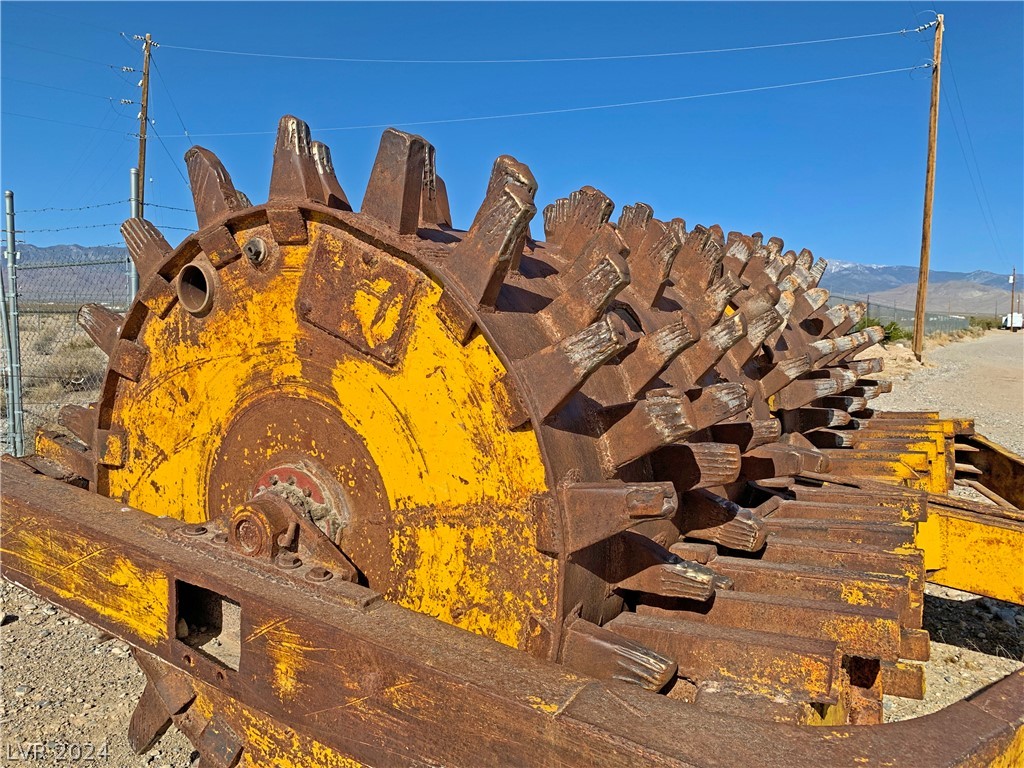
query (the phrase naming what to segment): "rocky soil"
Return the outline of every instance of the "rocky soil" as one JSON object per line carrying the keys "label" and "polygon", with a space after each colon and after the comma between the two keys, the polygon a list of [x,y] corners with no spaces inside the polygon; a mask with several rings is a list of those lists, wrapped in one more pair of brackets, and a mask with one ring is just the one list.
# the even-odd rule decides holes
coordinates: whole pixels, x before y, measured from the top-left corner
{"label": "rocky soil", "polygon": [[[124,643],[100,635],[94,629],[6,581],[0,585],[0,673],[0,765],[18,765],[18,750],[34,749],[46,759],[32,764],[58,764],[57,755],[93,754],[95,763],[119,767],[181,768],[192,765],[197,757],[190,745],[173,727],[147,756],[135,756],[126,741],[127,725],[144,682]],[[893,346],[882,354],[893,363],[889,375],[901,380],[895,392],[876,401],[881,409],[898,410],[940,409],[945,414],[974,416],[979,431],[1020,453],[1024,447],[1024,333],[991,332],[984,337],[926,351],[926,367],[916,363],[908,350]],[[885,697],[886,719],[901,720],[933,712],[1024,666],[1024,608],[942,587],[928,586],[925,609],[925,626],[932,634],[931,660],[926,665],[928,691],[923,702]]]}

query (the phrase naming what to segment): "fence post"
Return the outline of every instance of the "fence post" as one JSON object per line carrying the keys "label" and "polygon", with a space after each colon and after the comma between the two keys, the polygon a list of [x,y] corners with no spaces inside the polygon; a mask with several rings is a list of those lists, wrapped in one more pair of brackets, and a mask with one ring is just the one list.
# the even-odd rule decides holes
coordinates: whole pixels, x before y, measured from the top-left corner
{"label": "fence post", "polygon": [[21,391],[21,370],[16,267],[14,196],[13,190],[5,190],[6,229],[6,256],[8,275],[7,317],[8,345],[7,349],[10,375],[8,423],[14,456],[24,456],[23,411]]}
{"label": "fence post", "polygon": [[[140,218],[139,183],[139,173],[138,168],[132,167],[130,171],[130,218]],[[126,266],[128,274],[128,305],[130,306],[134,300],[138,292],[139,284],[139,276],[134,264],[129,255],[126,258]]]}

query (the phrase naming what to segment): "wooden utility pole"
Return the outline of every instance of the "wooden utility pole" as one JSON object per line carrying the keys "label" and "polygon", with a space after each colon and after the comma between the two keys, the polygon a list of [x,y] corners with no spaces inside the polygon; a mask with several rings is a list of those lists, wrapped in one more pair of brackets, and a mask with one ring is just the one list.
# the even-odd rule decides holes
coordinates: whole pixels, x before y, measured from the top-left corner
{"label": "wooden utility pole", "polygon": [[922,360],[924,329],[924,318],[926,307],[930,252],[932,208],[933,203],[939,107],[940,85],[941,52],[944,27],[943,14],[937,14],[937,22],[934,45],[930,116],[923,221],[922,241],[913,333],[913,352],[918,361]]}
{"label": "wooden utility pole", "polygon": [[137,194],[138,214],[140,218],[144,215],[145,174],[148,115],[150,61],[152,42],[151,34],[147,33],[144,38],[143,53],[143,69],[141,85],[141,98],[139,118],[140,122],[139,141],[138,174],[139,181]]}
{"label": "wooden utility pole", "polygon": [[1010,328],[1012,332],[1016,332],[1015,319],[1015,305],[1014,301],[1015,293],[1015,280],[1016,272],[1014,266],[1010,281],[1011,283],[1010,321]]}

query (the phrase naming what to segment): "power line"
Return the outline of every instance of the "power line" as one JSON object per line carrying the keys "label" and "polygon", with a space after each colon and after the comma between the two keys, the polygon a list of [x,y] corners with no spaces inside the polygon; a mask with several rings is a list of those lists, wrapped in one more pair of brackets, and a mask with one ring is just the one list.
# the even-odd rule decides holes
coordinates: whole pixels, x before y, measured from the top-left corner
{"label": "power line", "polygon": [[190,135],[184,123],[182,116],[175,103],[168,87],[163,77],[155,57],[151,55],[150,61],[153,65],[161,84],[176,115],[186,138]]}
{"label": "power line", "polygon": [[13,112],[8,111],[4,111],[0,114],[60,124],[73,126],[83,128],[120,134],[127,136],[133,134],[121,130],[110,128],[105,128],[67,121]]}
{"label": "power line", "polygon": [[167,147],[163,139],[155,127],[155,121],[150,121],[150,125],[160,144],[164,150],[171,162],[171,163],[186,186],[190,188],[190,185],[188,180],[177,166],[177,163]]}
{"label": "power line", "polygon": [[[984,200],[985,206],[991,225],[994,243],[1000,256],[1005,257],[1005,251],[995,221],[976,155],[969,126],[960,96],[954,69],[949,54],[947,45],[946,62],[949,66],[955,96],[960,112],[965,131],[978,180],[978,184],[981,188],[981,196]],[[964,153],[965,165],[967,162],[966,153]],[[960,140],[959,131],[957,133],[958,143]],[[952,110],[950,106],[949,110],[952,119]],[[964,148],[961,141],[961,152]],[[975,187],[975,195],[979,191]],[[981,206],[981,199],[979,199],[979,206]],[[972,186],[974,181],[972,176]]]}
{"label": "power line", "polygon": [[29,85],[42,88],[67,92],[113,102],[114,97],[101,95],[77,90],[73,89],[55,86],[6,76],[2,76],[0,79]]}
{"label": "power line", "polygon": [[47,50],[36,47],[14,42],[4,42],[4,46],[13,46],[44,53],[54,56],[58,56],[75,60],[94,64],[117,71],[123,71],[123,67],[92,59],[85,58],[61,52]]}
{"label": "power line", "polygon": [[[782,89],[802,86],[836,82],[930,68],[934,65],[930,62],[915,66],[804,81],[723,91],[627,102],[515,113],[431,120],[407,121],[395,121],[387,123],[356,125],[327,128],[312,128],[317,132],[386,128],[396,126],[413,126],[471,122],[572,113],[668,103],[714,97]],[[240,132],[196,133],[190,134],[190,138],[203,137],[274,135],[276,131],[245,131]],[[184,135],[172,135],[167,138],[178,138]]]}
{"label": "power line", "polygon": [[172,45],[161,43],[162,48],[215,54],[312,61],[371,64],[446,65],[471,64],[519,64],[585,62],[648,59],[749,51],[819,44],[918,33],[934,26],[936,21],[913,29],[907,29],[885,32],[810,40],[714,49],[663,52],[653,53],[580,57],[560,57],[513,59],[445,60],[433,59],[383,59],[339,57],[304,56],[246,51],[236,51]]}

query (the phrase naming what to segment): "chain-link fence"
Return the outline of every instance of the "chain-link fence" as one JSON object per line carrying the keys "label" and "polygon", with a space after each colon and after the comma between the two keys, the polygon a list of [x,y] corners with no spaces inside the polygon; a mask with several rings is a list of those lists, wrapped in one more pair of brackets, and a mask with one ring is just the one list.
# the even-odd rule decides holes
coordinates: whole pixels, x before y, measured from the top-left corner
{"label": "chain-link fence", "polygon": [[[121,313],[128,307],[129,262],[125,249],[99,248],[73,259],[47,260],[17,260],[15,265],[17,293],[17,329],[19,337],[22,427],[25,450],[30,452],[36,430],[54,428],[60,407],[70,404],[87,405],[97,399],[107,359],[77,323],[78,310],[84,303],[99,303]],[[13,450],[12,432],[8,424],[8,401],[6,389],[9,383],[10,361],[5,348],[3,414],[4,450]],[[4,294],[10,297],[10,280],[4,274]]]}
{"label": "chain-link fence", "polygon": [[[894,322],[909,334],[913,332],[914,322],[914,309],[901,308],[892,303],[872,301],[870,296],[847,296],[832,294],[829,300],[829,305],[845,304],[850,305],[861,301],[867,305],[865,317],[876,319],[884,326]],[[939,332],[950,332],[967,328],[971,322],[967,314],[946,313],[926,311],[924,328],[926,335]]]}

